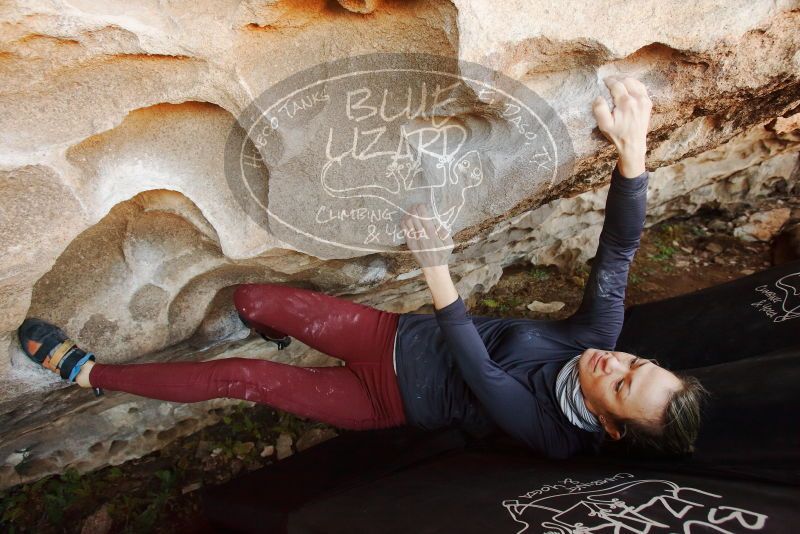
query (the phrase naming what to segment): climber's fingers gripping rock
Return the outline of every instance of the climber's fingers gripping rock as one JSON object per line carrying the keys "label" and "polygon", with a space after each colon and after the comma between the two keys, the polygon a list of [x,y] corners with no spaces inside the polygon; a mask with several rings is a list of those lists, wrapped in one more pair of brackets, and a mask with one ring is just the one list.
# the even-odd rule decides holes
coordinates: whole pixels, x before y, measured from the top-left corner
{"label": "climber's fingers gripping rock", "polygon": [[453,239],[443,227],[437,230],[437,226],[423,204],[418,204],[411,207],[408,215],[402,219],[401,224],[405,232],[407,245],[412,254],[423,269],[436,266],[447,265],[453,248]]}
{"label": "climber's fingers gripping rock", "polygon": [[604,80],[613,98],[614,110],[610,110],[607,101],[601,96],[597,96],[593,102],[593,110],[599,129],[616,147],[620,153],[644,149],[652,106],[652,102],[647,93],[646,87],[639,81],[631,77],[608,76]]}

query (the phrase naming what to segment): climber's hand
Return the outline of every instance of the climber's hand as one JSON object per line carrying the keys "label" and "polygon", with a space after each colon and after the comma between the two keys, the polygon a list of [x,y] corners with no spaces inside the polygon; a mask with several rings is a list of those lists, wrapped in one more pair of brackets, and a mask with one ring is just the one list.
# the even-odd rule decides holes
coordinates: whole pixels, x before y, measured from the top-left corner
{"label": "climber's hand", "polygon": [[409,213],[402,218],[401,225],[406,237],[406,243],[415,258],[423,269],[437,266],[446,265],[453,248],[453,239],[443,226],[436,225],[423,204],[416,204],[409,209]]}
{"label": "climber's hand", "polygon": [[605,99],[601,96],[596,97],[592,105],[593,110],[599,129],[615,146],[619,154],[619,169],[623,176],[630,177],[638,176],[645,170],[646,140],[652,104],[644,84],[632,77],[608,76],[604,80],[614,100],[614,108],[612,113]]}

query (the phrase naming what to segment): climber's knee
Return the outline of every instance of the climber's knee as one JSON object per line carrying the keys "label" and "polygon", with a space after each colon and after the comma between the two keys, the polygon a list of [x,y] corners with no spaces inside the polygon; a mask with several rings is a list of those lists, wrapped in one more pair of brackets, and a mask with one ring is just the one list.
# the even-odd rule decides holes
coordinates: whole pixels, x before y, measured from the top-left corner
{"label": "climber's knee", "polygon": [[246,319],[252,319],[251,315],[254,310],[253,304],[255,295],[254,289],[257,284],[241,284],[236,287],[233,297],[234,304],[239,314],[243,316]]}
{"label": "climber's knee", "polygon": [[239,284],[234,291],[233,300],[239,314],[247,320],[254,319],[253,315],[257,309],[264,313],[264,303],[281,294],[281,290],[287,288],[278,284],[266,283],[249,283],[245,284]]}

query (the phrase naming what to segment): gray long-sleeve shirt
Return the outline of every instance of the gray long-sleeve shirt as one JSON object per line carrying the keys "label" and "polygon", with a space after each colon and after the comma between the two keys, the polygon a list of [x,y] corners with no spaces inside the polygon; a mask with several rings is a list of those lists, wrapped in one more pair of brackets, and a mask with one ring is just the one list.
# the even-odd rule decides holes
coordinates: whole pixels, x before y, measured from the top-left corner
{"label": "gray long-sleeve shirt", "polygon": [[624,178],[615,165],[606,203],[605,220],[581,305],[573,315],[564,320],[540,320],[470,316],[461,297],[432,314],[405,313],[400,317],[395,344],[396,368],[408,424],[427,429],[456,425],[473,435],[482,436],[500,429],[550,458],[565,458],[582,451],[597,452],[604,432],[588,432],[572,424],[562,412],[555,394],[556,375],[566,361],[588,348],[613,350],[623,325],[625,292],[630,264],[638,248],[645,218],[648,171],[635,178]]}

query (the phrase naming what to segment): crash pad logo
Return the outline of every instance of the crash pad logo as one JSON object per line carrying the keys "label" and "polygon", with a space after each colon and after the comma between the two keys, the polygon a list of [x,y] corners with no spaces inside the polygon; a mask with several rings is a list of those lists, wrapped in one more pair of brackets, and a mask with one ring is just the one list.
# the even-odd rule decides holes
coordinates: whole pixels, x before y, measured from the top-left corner
{"label": "crash pad logo", "polygon": [[401,220],[406,215],[419,216],[408,208],[421,203],[425,214],[441,237],[452,237],[458,245],[458,231],[504,213],[523,200],[542,194],[570,175],[574,159],[573,148],[565,127],[550,105],[522,83],[480,65],[447,57],[424,54],[380,54],[357,56],[319,65],[298,73],[270,87],[247,107],[233,126],[226,145],[225,174],[234,197],[251,219],[293,248],[323,258],[344,258],[376,252],[407,252]]}
{"label": "crash pad logo", "polygon": [[502,503],[521,528],[515,532],[543,532],[549,534],[569,534],[597,532],[627,532],[633,534],[644,534],[652,532],[718,532],[733,533],[758,531],[764,528],[768,515],[723,503],[723,496],[696,488],[683,486],[669,480],[651,479],[640,479],[629,473],[618,473],[606,478],[583,483],[568,478]]}
{"label": "crash pad logo", "polygon": [[781,322],[800,317],[800,272],[784,276],[776,281],[773,288],[766,283],[755,288],[755,291],[761,295],[762,299],[751,304],[764,314],[774,322]]}

